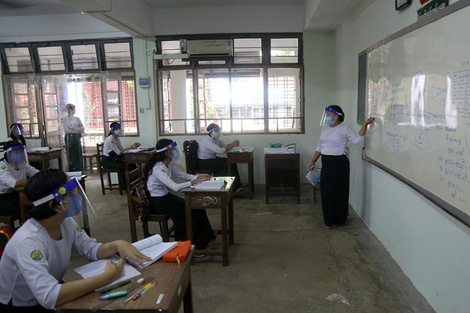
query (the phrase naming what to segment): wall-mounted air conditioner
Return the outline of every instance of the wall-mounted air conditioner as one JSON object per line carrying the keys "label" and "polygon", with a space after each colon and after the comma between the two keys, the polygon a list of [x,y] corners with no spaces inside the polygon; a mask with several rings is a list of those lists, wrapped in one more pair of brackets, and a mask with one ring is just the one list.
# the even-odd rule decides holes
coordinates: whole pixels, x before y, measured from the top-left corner
{"label": "wall-mounted air conditioner", "polygon": [[198,40],[192,40],[180,39],[180,49],[182,54],[187,54],[189,59],[204,59],[208,60],[213,59],[221,59],[233,57],[233,39],[220,39]]}

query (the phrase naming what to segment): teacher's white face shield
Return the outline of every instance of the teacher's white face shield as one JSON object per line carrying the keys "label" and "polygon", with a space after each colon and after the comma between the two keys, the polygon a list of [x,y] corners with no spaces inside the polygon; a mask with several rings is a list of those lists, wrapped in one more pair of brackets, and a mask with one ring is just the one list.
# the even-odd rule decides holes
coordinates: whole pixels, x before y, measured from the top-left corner
{"label": "teacher's white face shield", "polygon": [[326,125],[330,126],[334,124],[339,115],[341,115],[341,113],[340,113],[334,109],[329,107],[325,107],[320,123],[320,127],[321,125],[322,127]]}
{"label": "teacher's white face shield", "polygon": [[62,209],[61,212],[65,217],[72,217],[76,220],[77,224],[86,228],[90,227],[96,220],[96,213],[94,208],[89,199],[83,190],[77,178],[74,177],[49,195],[33,202],[34,207],[55,199],[60,205]]}

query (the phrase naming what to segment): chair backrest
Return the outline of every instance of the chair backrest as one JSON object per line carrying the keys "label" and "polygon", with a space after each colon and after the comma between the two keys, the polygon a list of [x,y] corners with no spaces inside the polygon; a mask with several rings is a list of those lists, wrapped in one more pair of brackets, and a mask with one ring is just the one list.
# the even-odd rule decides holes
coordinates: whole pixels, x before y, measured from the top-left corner
{"label": "chair backrest", "polygon": [[[6,144],[6,140],[5,142],[0,142],[0,153],[3,152],[4,152],[4,145]],[[2,155],[0,158],[3,157]]]}
{"label": "chair backrest", "polygon": [[96,144],[97,158],[97,165],[98,169],[102,168],[101,163],[102,163],[101,160],[103,153],[103,149],[104,143],[98,143]]}
{"label": "chair backrest", "polygon": [[184,152],[185,156],[186,168],[187,173],[191,174],[195,174],[198,167],[198,159],[197,155],[198,147],[198,142],[195,140],[185,140],[183,144]]}
{"label": "chair backrest", "polygon": [[150,211],[150,197],[146,187],[145,181],[143,180],[141,168],[138,167],[126,173],[126,178],[128,202],[128,207],[130,216],[133,216],[134,220],[138,220],[140,221],[145,219]]}

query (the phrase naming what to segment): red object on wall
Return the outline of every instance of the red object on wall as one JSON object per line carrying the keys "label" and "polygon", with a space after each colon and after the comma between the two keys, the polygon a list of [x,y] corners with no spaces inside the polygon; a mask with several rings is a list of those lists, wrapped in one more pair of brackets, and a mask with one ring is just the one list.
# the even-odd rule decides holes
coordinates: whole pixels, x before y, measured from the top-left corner
{"label": "red object on wall", "polygon": [[428,2],[429,1],[431,0],[420,0],[421,5],[422,5]]}

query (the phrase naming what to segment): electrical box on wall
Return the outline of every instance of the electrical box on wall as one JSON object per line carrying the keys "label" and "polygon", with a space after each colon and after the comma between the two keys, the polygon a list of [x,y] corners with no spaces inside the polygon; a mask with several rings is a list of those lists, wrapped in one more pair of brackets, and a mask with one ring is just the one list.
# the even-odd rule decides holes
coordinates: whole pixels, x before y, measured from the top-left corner
{"label": "electrical box on wall", "polygon": [[150,86],[150,77],[146,76],[147,77],[139,77],[139,86],[143,88],[149,88]]}

